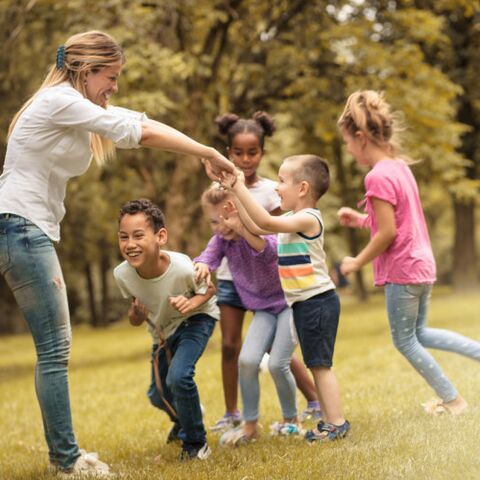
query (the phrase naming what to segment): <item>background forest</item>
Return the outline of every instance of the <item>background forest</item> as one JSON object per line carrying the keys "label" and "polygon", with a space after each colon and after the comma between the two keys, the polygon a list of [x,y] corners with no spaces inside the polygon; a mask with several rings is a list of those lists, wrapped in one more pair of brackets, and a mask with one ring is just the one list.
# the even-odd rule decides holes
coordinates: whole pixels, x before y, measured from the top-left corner
{"label": "background forest", "polygon": [[[405,146],[408,154],[419,161],[412,167],[419,182],[441,281],[460,291],[478,291],[480,270],[477,253],[479,243],[475,236],[480,185],[480,0],[352,0],[348,1],[248,0],[104,0],[0,0],[0,99],[1,163],[5,154],[7,126],[17,109],[39,86],[55,57],[56,49],[69,35],[96,28],[110,33],[124,46],[127,62],[113,104],[139,110],[223,151],[225,147],[217,133],[213,118],[229,110],[245,117],[262,108],[276,117],[278,130],[266,145],[267,153],[260,171],[273,179],[281,159],[289,154],[315,152],[330,160],[333,174],[332,188],[320,204],[328,227],[326,250],[332,264],[344,255],[357,252],[365,240],[363,233],[339,228],[335,211],[342,205],[355,206],[362,197],[363,175],[343,149],[336,122],[348,94],[361,88],[384,89],[390,102],[406,116]],[[70,182],[66,200],[67,214],[62,224],[62,242],[57,246],[68,288],[73,322],[105,326],[123,316],[125,310],[114,284],[111,270],[119,261],[115,224],[120,204],[135,197],[149,197],[165,210],[170,239],[168,248],[198,255],[209,237],[209,228],[202,216],[199,197],[209,181],[199,161],[150,150],[118,151],[117,160],[102,169],[92,165],[87,174]],[[25,328],[8,289],[0,277],[0,332],[11,333]],[[356,295],[365,300],[371,287],[370,268],[355,278]]]}

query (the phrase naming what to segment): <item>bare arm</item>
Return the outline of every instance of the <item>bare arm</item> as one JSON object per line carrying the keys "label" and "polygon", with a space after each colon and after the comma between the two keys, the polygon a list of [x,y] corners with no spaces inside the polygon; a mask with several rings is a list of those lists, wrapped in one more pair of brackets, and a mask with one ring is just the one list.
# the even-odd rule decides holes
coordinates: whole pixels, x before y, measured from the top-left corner
{"label": "bare arm", "polygon": [[224,207],[225,214],[222,216],[221,220],[226,226],[234,231],[243,238],[244,238],[251,247],[258,252],[261,252],[265,246],[265,240],[257,234],[251,232],[243,222],[236,207],[230,200]]}
{"label": "bare arm", "polygon": [[341,267],[341,272],[345,275],[358,270],[363,266],[385,251],[389,247],[396,237],[396,228],[394,208],[392,204],[376,198],[372,198],[372,202],[376,220],[378,226],[378,230],[372,237],[363,250],[355,257],[345,257],[342,262]]}
{"label": "bare arm", "polygon": [[161,149],[167,151],[194,156],[207,159],[212,165],[215,172],[221,170],[229,172],[234,172],[234,164],[213,148],[204,145],[175,129],[165,124],[150,119],[142,123],[142,135],[140,143],[142,146]]}
{"label": "bare arm", "polygon": [[241,220],[244,225],[249,231],[255,235],[263,235],[272,234],[273,232],[262,229],[253,221],[243,205],[236,197],[235,200],[235,205]]}
{"label": "bare arm", "polygon": [[215,288],[213,284],[209,284],[207,290],[205,294],[196,294],[192,297],[188,298],[182,295],[174,297],[170,297],[169,300],[170,304],[182,314],[186,314],[198,308],[204,304],[213,296],[215,292]]}
{"label": "bare arm", "polygon": [[243,206],[248,214],[256,225],[265,231],[277,233],[302,232],[308,235],[315,235],[318,231],[318,221],[311,215],[301,213],[288,216],[274,216],[269,213],[254,199],[244,183],[237,181],[232,188],[236,195],[238,200]]}

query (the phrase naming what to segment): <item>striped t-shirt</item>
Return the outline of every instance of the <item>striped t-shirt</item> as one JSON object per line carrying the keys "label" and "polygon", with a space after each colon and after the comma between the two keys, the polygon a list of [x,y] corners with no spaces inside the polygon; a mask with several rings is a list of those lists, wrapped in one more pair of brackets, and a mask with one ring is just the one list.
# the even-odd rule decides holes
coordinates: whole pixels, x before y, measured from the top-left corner
{"label": "striped t-shirt", "polygon": [[[326,255],[323,248],[324,240],[324,231],[323,222],[319,209],[307,208],[302,211],[314,216],[319,222],[320,232],[316,235],[309,237],[300,232],[294,233],[279,233],[278,238],[278,255],[279,275],[286,299],[289,306],[298,301],[304,301],[316,295],[335,288],[335,286],[328,273],[328,268],[326,262]],[[294,214],[290,212],[284,215],[288,216]]]}

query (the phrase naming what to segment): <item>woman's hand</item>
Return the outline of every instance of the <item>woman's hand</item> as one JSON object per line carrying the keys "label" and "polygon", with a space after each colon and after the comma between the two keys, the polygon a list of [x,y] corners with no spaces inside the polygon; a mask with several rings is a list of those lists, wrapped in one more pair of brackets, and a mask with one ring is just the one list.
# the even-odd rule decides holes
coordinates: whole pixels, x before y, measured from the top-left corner
{"label": "woman's hand", "polygon": [[[211,172],[216,178],[212,178],[209,174],[209,177],[215,180],[220,176],[222,172],[232,173],[235,171],[235,167],[233,163],[221,154],[216,150],[212,148],[211,151],[211,155],[205,158],[209,164],[209,168]],[[206,169],[208,174],[207,166]]]}

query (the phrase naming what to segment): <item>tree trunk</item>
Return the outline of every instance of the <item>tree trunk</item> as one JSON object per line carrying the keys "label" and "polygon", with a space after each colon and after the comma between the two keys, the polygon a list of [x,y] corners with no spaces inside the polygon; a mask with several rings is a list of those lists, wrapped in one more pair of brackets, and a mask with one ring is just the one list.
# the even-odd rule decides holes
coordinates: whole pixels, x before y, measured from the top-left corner
{"label": "tree trunk", "polygon": [[101,311],[100,326],[105,327],[109,325],[110,321],[110,309],[109,286],[110,260],[108,246],[102,246],[103,252],[101,258],[100,266],[101,288]]}
{"label": "tree trunk", "polygon": [[453,262],[452,281],[455,292],[478,292],[480,286],[478,277],[477,266],[475,236],[475,206],[474,201],[467,203],[463,203],[454,199],[454,213],[455,217],[454,221],[455,225],[454,243],[453,250]]}
{"label": "tree trunk", "polygon": [[95,327],[99,326],[98,325],[98,318],[96,306],[95,292],[94,285],[92,268],[90,263],[86,263],[84,271],[87,284],[87,289],[89,306],[91,319],[90,324]]}

